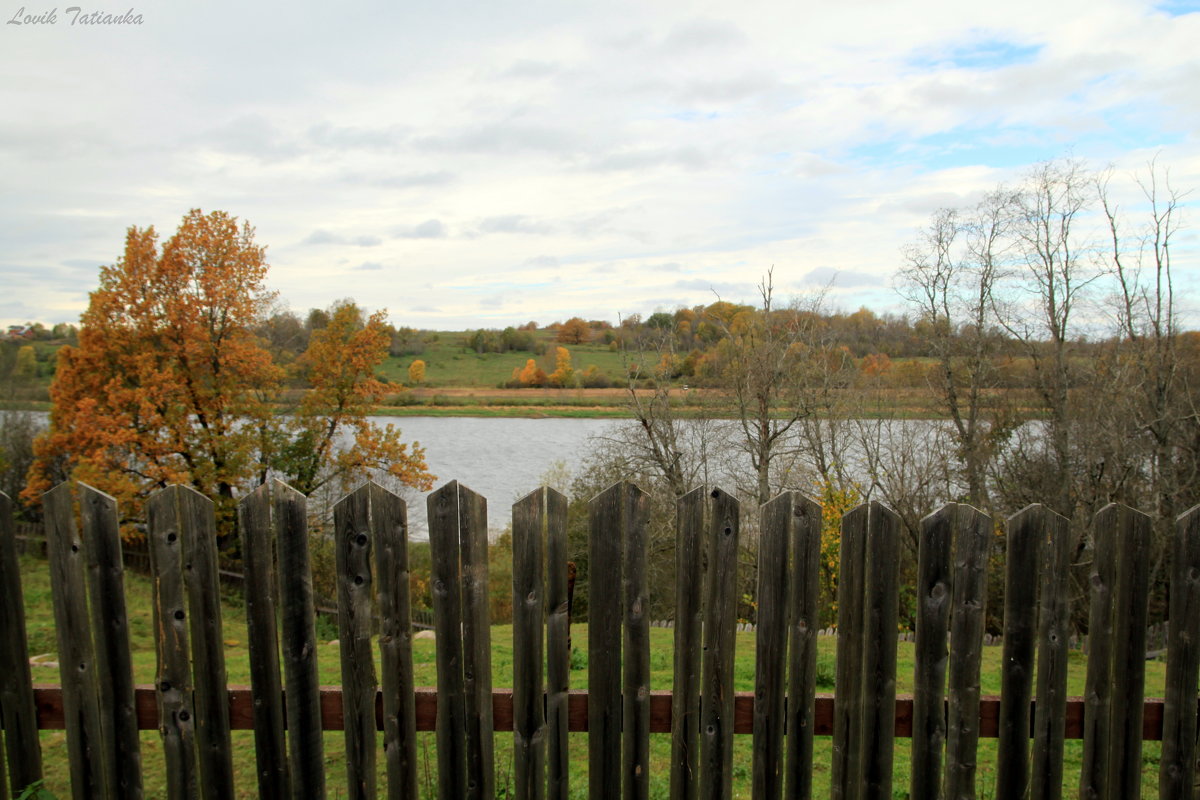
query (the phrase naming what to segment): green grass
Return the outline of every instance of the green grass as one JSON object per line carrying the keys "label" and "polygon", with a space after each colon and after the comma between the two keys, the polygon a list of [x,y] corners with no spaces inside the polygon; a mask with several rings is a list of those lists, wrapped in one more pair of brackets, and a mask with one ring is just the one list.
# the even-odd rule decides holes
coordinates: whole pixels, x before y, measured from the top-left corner
{"label": "green grass", "polygon": [[[514,370],[523,368],[529,358],[534,358],[548,374],[555,367],[555,331],[543,330],[533,334],[546,351],[540,356],[528,351],[512,351],[505,353],[477,353],[465,347],[466,331],[442,331],[434,333],[425,343],[424,351],[419,354],[389,357],[378,371],[389,379],[404,384],[408,384],[408,367],[415,358],[426,362],[425,387],[495,387],[509,380]],[[619,385],[625,375],[621,353],[601,344],[579,345],[565,345],[571,353],[573,369],[580,372],[592,365]]]}
{"label": "green grass", "polygon": [[[56,645],[47,562],[25,556],[21,562],[30,655],[53,661]],[[155,664],[149,580],[129,572],[126,582],[134,675],[136,683],[153,683]],[[227,673],[229,684],[250,684],[245,613],[240,604],[227,598],[222,608]],[[64,731],[44,731],[41,736],[46,772],[46,788],[62,799],[70,794]],[[239,731],[233,733],[234,763],[238,798],[256,797],[253,732]],[[144,731],[141,738],[146,797],[160,797],[165,795],[164,759],[157,731]],[[673,631],[655,628],[651,630],[651,690],[671,690]],[[492,627],[493,686],[512,687],[513,651],[511,626]],[[324,736],[326,769],[330,797],[340,796],[339,788],[344,782],[344,742],[341,732],[329,732]],[[670,747],[669,735],[651,736],[652,797],[667,797]],[[735,691],[753,690],[755,636],[751,633],[738,633],[735,660]],[[587,797],[587,735],[570,735],[572,797]],[[735,797],[748,799],[752,746],[751,737],[742,735],[735,738]],[[434,642],[420,639],[413,646],[415,683],[419,686],[436,685]],[[423,794],[431,798],[436,776],[434,733],[418,735],[418,760],[421,765]],[[995,739],[982,741],[979,756],[978,788],[981,799],[994,796]],[[815,796],[828,795],[830,738],[818,736],[814,760]],[[341,684],[338,647],[325,641],[320,645],[318,663],[321,684]],[[511,733],[496,733],[497,793],[512,780]],[[984,648],[981,693],[998,695],[1001,647]],[[580,667],[571,673],[572,689],[587,688],[586,648],[587,626],[579,623],[571,628]],[[894,797],[906,797],[911,740],[896,740]],[[898,649],[898,693],[911,693],[914,664],[914,645],[901,642]],[[1156,797],[1158,742],[1144,743],[1144,798]],[[819,639],[819,663],[825,679],[817,691],[831,692],[835,639]],[[1080,741],[1068,741],[1065,784],[1070,795],[1076,792],[1082,749]],[[1076,651],[1070,655],[1068,695],[1083,695],[1085,657]],[[1159,662],[1147,663],[1146,696],[1162,696],[1166,667]],[[59,668],[39,663],[33,667],[34,683],[59,684]],[[380,787],[386,787],[380,746]],[[322,626],[325,636],[333,635],[327,626]]]}

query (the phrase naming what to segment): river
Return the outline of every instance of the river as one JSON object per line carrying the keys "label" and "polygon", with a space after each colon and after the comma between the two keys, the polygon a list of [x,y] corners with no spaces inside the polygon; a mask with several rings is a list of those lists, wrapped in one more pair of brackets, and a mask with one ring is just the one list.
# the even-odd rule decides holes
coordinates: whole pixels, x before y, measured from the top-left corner
{"label": "river", "polygon": [[[540,485],[549,470],[561,463],[568,473],[575,473],[586,453],[589,438],[634,423],[630,420],[566,418],[389,417],[370,417],[371,421],[380,425],[392,424],[399,428],[404,442],[417,442],[424,448],[429,471],[436,476],[435,489],[454,479],[485,497],[489,506],[489,527],[495,531],[508,525],[511,503]],[[903,449],[930,431],[931,421],[896,421],[882,422],[895,433],[908,430],[907,443],[891,437],[891,450]],[[414,537],[423,538],[427,535],[424,495],[409,491],[410,523]],[[735,466],[743,476],[752,473],[743,455],[736,455],[737,448],[726,445],[722,448],[727,458],[732,451]],[[859,461],[862,449],[853,445],[841,455],[852,461]]]}
{"label": "river", "polygon": [[424,449],[429,470],[437,476],[436,487],[454,479],[487,498],[491,516],[508,516],[507,509],[515,500],[539,486],[544,475],[559,461],[573,471],[583,459],[588,438],[622,425],[631,424],[628,420],[566,418],[388,417],[370,417],[378,425],[395,424],[406,442],[417,441]]}

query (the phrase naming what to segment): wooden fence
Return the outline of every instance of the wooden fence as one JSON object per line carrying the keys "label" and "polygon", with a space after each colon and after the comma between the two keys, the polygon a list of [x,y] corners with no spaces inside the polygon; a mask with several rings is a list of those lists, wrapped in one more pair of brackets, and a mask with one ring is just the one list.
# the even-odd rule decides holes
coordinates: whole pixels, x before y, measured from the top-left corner
{"label": "wooden fence", "polygon": [[[406,505],[376,484],[363,485],[334,509],[342,686],[318,686],[305,498],[282,483],[261,487],[239,505],[252,686],[227,687],[212,502],[186,487],[170,487],[149,498],[147,516],[158,668],[154,686],[135,686],[132,676],[116,503],[91,487],[60,485],[43,497],[62,685],[32,687],[9,499],[0,493],[0,711],[6,742],[8,781],[15,793],[42,775],[38,729],[65,728],[74,797],[136,798],[142,795],[139,729],[160,730],[170,798],[234,796],[230,730],[253,729],[260,797],[326,796],[375,797],[380,730],[389,798],[417,797],[416,730],[435,730],[439,798],[491,798],[496,794],[493,731],[512,731],[516,798],[568,798],[568,732],[587,731],[589,798],[650,797],[649,735],[671,733],[670,796],[675,800],[731,797],[735,735],[752,735],[751,781],[753,798],[811,797],[815,736],[832,736],[831,798],[869,800],[907,789],[913,798],[974,797],[979,738],[997,737],[996,798],[1061,798],[1065,739],[1082,738],[1081,798],[1139,798],[1143,779],[1157,777],[1161,798],[1191,798],[1195,778],[1200,642],[1200,507],[1180,517],[1173,542],[1166,698],[1143,698],[1151,525],[1148,517],[1124,506],[1108,506],[1095,517],[1086,697],[1068,699],[1068,522],[1037,504],[1008,519],[1001,697],[980,697],[980,664],[992,519],[967,505],[950,504],[923,520],[919,547],[914,695],[896,697],[900,524],[896,514],[876,502],[851,510],[842,520],[835,693],[816,695],[820,506],[796,492],[781,495],[759,509],[755,691],[733,692],[740,509],[723,490],[695,490],[678,501],[673,689],[650,692],[646,495],[629,483],[616,484],[589,503],[589,691],[569,691],[566,497],[540,488],[512,506],[514,679],[512,689],[491,686],[486,500],[453,481],[428,497],[437,675],[437,690],[413,687]],[[322,731],[345,731],[346,775],[325,775]],[[911,737],[911,786],[893,787],[895,737]],[[1158,776],[1143,775],[1142,741],[1162,739]]]}

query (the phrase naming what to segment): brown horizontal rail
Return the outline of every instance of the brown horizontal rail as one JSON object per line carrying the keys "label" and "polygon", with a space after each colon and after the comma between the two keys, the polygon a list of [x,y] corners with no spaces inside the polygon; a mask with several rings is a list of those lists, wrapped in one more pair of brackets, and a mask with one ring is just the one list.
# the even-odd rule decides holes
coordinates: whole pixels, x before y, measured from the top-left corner
{"label": "brown horizontal rail", "polygon": [[[55,685],[36,685],[34,689],[39,729],[60,730],[64,728],[62,688]],[[253,730],[252,700],[250,686],[229,686],[231,729]],[[343,730],[342,699],[341,687],[321,687],[322,730]],[[139,728],[146,731],[159,728],[154,685],[138,685],[135,698]],[[434,731],[436,723],[437,691],[430,688],[422,688],[415,691],[417,731]],[[1162,740],[1164,701],[1159,698],[1147,698],[1143,706],[1142,739],[1148,741]],[[651,692],[650,732],[669,733],[671,729],[671,691]],[[511,731],[513,722],[513,697],[511,689],[494,689],[493,708],[495,731]],[[586,732],[588,728],[588,693],[580,690],[570,692],[568,704],[568,722],[570,732]],[[997,738],[999,730],[1000,697],[996,696],[981,697],[980,735],[985,738]],[[734,715],[734,734],[752,734],[753,692],[740,692],[735,694]],[[832,694],[817,694],[815,702],[815,735],[828,736],[833,733],[834,703]],[[1066,739],[1083,739],[1084,701],[1079,697],[1071,697],[1066,704]],[[899,695],[896,702],[895,736],[909,738],[912,732],[912,695]],[[377,693],[376,706],[377,729],[382,730],[382,699]]]}

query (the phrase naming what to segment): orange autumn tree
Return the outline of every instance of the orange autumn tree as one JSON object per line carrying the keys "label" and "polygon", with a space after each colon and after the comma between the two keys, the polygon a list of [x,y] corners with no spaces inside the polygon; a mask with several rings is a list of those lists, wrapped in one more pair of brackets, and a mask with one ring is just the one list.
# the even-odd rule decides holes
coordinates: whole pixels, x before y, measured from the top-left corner
{"label": "orange autumn tree", "polygon": [[273,424],[273,411],[263,400],[274,391],[282,374],[249,331],[273,298],[263,285],[267,269],[264,248],[254,245],[252,228],[221,212],[205,215],[193,209],[160,251],[155,229],[129,228],[123,258],[100,271],[100,282],[82,316],[78,346],[61,348],[50,393],[53,404],[49,429],[35,444],[35,459],[24,496],[32,502],[55,482],[70,476],[108,492],[123,503],[170,483],[185,483],[217,501],[226,532],[232,514],[235,487],[258,470],[261,432]]}
{"label": "orange autumn tree", "polygon": [[327,327],[313,331],[307,350],[301,358],[301,367],[311,386],[290,418],[290,440],[283,450],[278,469],[287,474],[294,488],[307,494],[335,480],[346,490],[352,483],[373,472],[385,472],[402,483],[426,491],[431,488],[434,477],[427,472],[423,449],[415,443],[411,447],[400,440],[400,431],[390,424],[381,428],[370,421],[367,414],[390,393],[402,392],[402,387],[377,379],[374,371],[388,356],[390,340],[385,311],[379,311],[364,319],[363,313],[354,303],[344,303],[332,309]]}
{"label": "orange autumn tree", "polygon": [[[283,456],[297,437],[298,421],[279,415],[272,401],[277,397],[282,371],[252,333],[274,297],[265,287],[265,248],[255,245],[253,229],[225,213],[192,210],[160,251],[156,230],[129,228],[124,255],[114,265],[101,268],[100,283],[82,316],[78,347],[62,347],[50,392],[53,405],[49,429],[35,444],[35,459],[23,497],[32,502],[57,481],[73,476],[117,497],[126,512],[141,513],[131,501],[174,482],[189,485],[217,502],[219,533],[226,545],[232,541],[236,493],[266,479],[273,472],[290,478]],[[330,416],[323,421],[336,432],[346,416]],[[326,354],[330,362],[343,356]]]}

